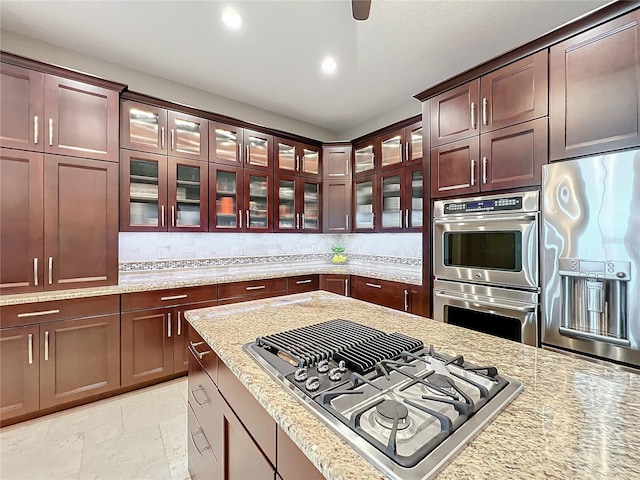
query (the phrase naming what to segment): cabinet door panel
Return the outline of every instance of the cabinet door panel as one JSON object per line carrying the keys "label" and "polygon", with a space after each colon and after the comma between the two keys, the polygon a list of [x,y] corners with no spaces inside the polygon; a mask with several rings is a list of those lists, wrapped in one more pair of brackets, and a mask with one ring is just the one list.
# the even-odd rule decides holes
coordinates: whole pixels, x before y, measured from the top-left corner
{"label": "cabinet door panel", "polygon": [[35,326],[13,328],[0,330],[0,421],[39,410],[39,327]]}
{"label": "cabinet door panel", "polygon": [[40,325],[41,342],[43,346],[40,350],[40,407],[46,408],[116,389],[120,386],[120,314],[114,314],[83,319],[48,323]]}
{"label": "cabinet door panel", "polygon": [[323,184],[323,206],[322,210],[323,222],[323,232],[328,233],[345,233],[350,231],[351,179],[341,180],[325,180]]}
{"label": "cabinet door panel", "polygon": [[[189,476],[193,480],[223,480],[224,476],[223,466],[221,461],[222,457],[217,458],[214,454],[211,443],[215,441],[209,438],[209,434],[201,425],[198,418],[195,414],[190,403],[188,409],[188,436],[187,443]],[[222,422],[222,412],[217,412]]]}
{"label": "cabinet door panel", "polygon": [[44,189],[45,223],[44,251],[47,262],[47,276],[44,289],[71,288],[101,286],[118,284],[118,165],[112,163],[50,155],[45,155],[45,184]]}
{"label": "cabinet door panel", "polygon": [[244,218],[243,171],[241,167],[221,166],[210,164],[209,169],[209,231],[241,231],[244,223]]}
{"label": "cabinet door panel", "polygon": [[299,174],[303,176],[316,177],[321,177],[321,153],[320,148],[302,144],[300,146],[301,154]]}
{"label": "cabinet door panel", "polygon": [[44,113],[47,120],[47,141],[45,145],[45,152],[118,162],[119,138],[118,134],[119,118],[119,97],[118,92],[59,77],[48,75],[45,78],[45,98]]}
{"label": "cabinet door panel", "polygon": [[43,116],[44,80],[44,74],[19,67],[2,63],[0,67],[0,118],[0,146],[43,152],[45,122]]}
{"label": "cabinet door panel", "polygon": [[479,79],[470,82],[431,98],[431,143],[432,147],[440,145],[470,137],[478,134],[478,111],[479,89]]}
{"label": "cabinet door panel", "polygon": [[378,142],[380,159],[379,168],[385,169],[388,168],[395,168],[397,167],[407,160],[404,135],[404,129],[387,134],[381,137]]}
{"label": "cabinet door panel", "polygon": [[241,166],[243,162],[243,152],[242,148],[243,140],[243,128],[213,122],[209,122],[209,161],[211,162]]}
{"label": "cabinet door panel", "polygon": [[378,210],[377,193],[377,179],[375,175],[364,177],[353,181],[353,230],[358,231],[371,232],[375,230],[376,226],[376,214]]}
{"label": "cabinet door panel", "polygon": [[345,296],[349,296],[349,275],[334,275],[329,274],[325,275],[320,275],[320,289],[341,295]]}
{"label": "cabinet door panel", "polygon": [[258,167],[273,170],[272,149],[273,137],[270,135],[248,130],[243,130],[244,140],[244,145],[245,149],[244,156],[245,163],[253,168]]}
{"label": "cabinet door panel", "polygon": [[380,193],[380,219],[377,226],[380,231],[400,231],[408,225],[405,224],[408,219],[408,212],[406,209],[406,193],[405,170],[403,168],[381,173],[377,176],[378,184],[378,190]]}
{"label": "cabinet door panel", "polygon": [[376,164],[375,160],[376,156],[376,151],[375,142],[371,142],[363,145],[358,145],[354,146],[353,175],[368,175],[374,173],[376,169]]}
{"label": "cabinet door panel", "polygon": [[297,191],[299,187],[299,178],[291,175],[277,175],[275,178],[275,189],[274,196],[276,203],[274,223],[275,231],[280,232],[292,232],[297,231],[300,227],[300,204],[299,206]]}
{"label": "cabinet door panel", "polygon": [[432,198],[478,192],[479,188],[478,181],[479,161],[479,139],[475,137],[431,149],[431,188]]}
{"label": "cabinet door panel", "polygon": [[169,334],[170,325],[172,321],[171,315],[172,309],[156,309],[132,313],[122,314],[121,326],[122,330],[122,338],[121,353],[122,363],[121,372],[122,386],[127,386],[167,376],[173,373],[173,353],[174,343],[173,338]]}
{"label": "cabinet door panel", "polygon": [[540,185],[542,176],[541,171],[542,165],[547,163],[547,142],[548,126],[546,117],[535,120],[486,134],[481,136],[481,145],[482,161],[480,166],[481,174],[481,191],[491,190]]}
{"label": "cabinet door panel", "polygon": [[551,123],[550,146],[550,159],[555,160],[640,145],[640,11],[638,10],[553,46],[550,51],[550,119]]}
{"label": "cabinet door panel", "polygon": [[317,469],[313,464],[281,428],[277,427],[278,456],[277,469],[279,474],[283,479],[292,480],[298,479],[313,480],[322,480],[325,478]]}
{"label": "cabinet door panel", "polygon": [[417,164],[422,163],[423,155],[423,136],[424,134],[422,126],[422,122],[418,122],[405,128],[405,160],[407,164]]}
{"label": "cabinet door panel", "polygon": [[5,149],[0,150],[0,294],[20,293],[43,290],[42,268],[43,264],[43,155],[39,153]]}
{"label": "cabinet door panel", "polygon": [[168,157],[168,202],[169,206],[168,219],[168,231],[175,231],[196,232],[208,230],[208,203],[207,199],[208,181],[207,163],[191,160]]}
{"label": "cabinet door panel", "polygon": [[407,203],[405,224],[405,228],[421,230],[424,223],[423,215],[424,191],[424,174],[422,165],[415,165],[406,169],[406,186],[405,184]]}
{"label": "cabinet door panel", "polygon": [[[191,355],[189,352],[189,325],[187,321],[184,317],[184,312],[188,310],[211,307],[218,305],[217,301],[205,302],[197,304],[185,305],[174,310],[173,318],[175,318],[175,323],[173,327],[174,348],[173,353],[173,361],[174,365],[173,372],[176,373],[186,372],[189,367],[189,358]],[[206,354],[210,356],[211,354]]]}
{"label": "cabinet door panel", "polygon": [[506,66],[481,78],[481,132],[483,133],[548,115],[548,53],[544,50]]}
{"label": "cabinet door panel", "polygon": [[169,111],[168,114],[169,139],[169,149],[168,153],[173,156],[184,157],[204,161],[208,161],[208,120],[180,112]]}
{"label": "cabinet door panel", "polygon": [[121,147],[128,149],[153,153],[167,153],[167,110],[157,107],[127,100],[123,100],[121,105],[122,111],[122,118],[120,136]]}
{"label": "cabinet door panel", "polygon": [[323,147],[323,177],[326,179],[333,179],[343,177],[349,178],[351,173],[351,145],[340,145],[338,146],[327,146]]}
{"label": "cabinet door panel", "polygon": [[[251,437],[244,428],[242,424],[228,408],[224,418],[225,442],[225,478],[228,480],[244,480],[248,479],[257,480],[273,480],[275,471],[271,464],[267,461],[260,450]],[[274,441],[275,439],[275,427],[274,429]]]}
{"label": "cabinet door panel", "polygon": [[244,194],[244,204],[245,208],[244,229],[247,231],[273,231],[272,221],[273,217],[273,174],[264,172],[259,170],[244,170],[244,184],[243,188]]}
{"label": "cabinet door panel", "polygon": [[300,228],[308,232],[320,232],[322,227],[320,206],[322,193],[320,180],[316,181],[308,179],[300,178],[300,195],[299,204],[301,207]]}
{"label": "cabinet door panel", "polygon": [[275,170],[284,173],[290,173],[298,172],[300,165],[300,159],[296,142],[278,138],[274,138],[274,158]]}

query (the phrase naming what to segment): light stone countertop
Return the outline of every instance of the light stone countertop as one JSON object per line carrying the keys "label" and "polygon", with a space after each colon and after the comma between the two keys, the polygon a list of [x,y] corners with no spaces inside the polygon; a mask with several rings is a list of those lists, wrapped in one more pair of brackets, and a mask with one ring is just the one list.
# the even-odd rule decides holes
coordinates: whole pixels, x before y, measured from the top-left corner
{"label": "light stone countertop", "polygon": [[370,264],[366,265],[348,264],[338,266],[326,263],[298,262],[294,263],[259,265],[253,264],[242,266],[178,269],[120,273],[118,285],[102,287],[49,291],[22,294],[0,295],[0,306],[4,306],[56,300],[62,300],[176,288],[211,285],[250,280],[317,274],[344,274],[365,276],[415,285],[422,285],[421,267],[399,267]]}
{"label": "light stone countertop", "polygon": [[528,346],[326,292],[320,291],[190,311],[185,316],[259,402],[324,475],[331,480],[380,479],[384,476],[320,422],[266,373],[240,346],[258,337],[336,318],[348,319],[389,332],[398,331],[417,338],[445,353],[460,354],[476,365],[495,365],[500,373],[524,382],[524,391],[438,474],[437,480],[487,479],[500,480],[523,479],[603,479],[640,479],[640,374],[558,353]]}

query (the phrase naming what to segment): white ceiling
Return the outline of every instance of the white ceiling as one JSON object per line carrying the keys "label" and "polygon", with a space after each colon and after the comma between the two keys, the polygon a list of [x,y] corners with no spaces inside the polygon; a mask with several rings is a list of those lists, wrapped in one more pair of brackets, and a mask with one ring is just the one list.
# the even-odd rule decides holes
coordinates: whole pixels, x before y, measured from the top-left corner
{"label": "white ceiling", "polygon": [[[362,22],[352,20],[349,0],[247,1],[23,1],[1,0],[0,5],[0,27],[5,30],[184,84],[339,133],[348,132],[377,116],[411,102],[414,95],[444,80],[541,35],[608,2],[604,1],[501,1],[373,0],[369,20]],[[240,32],[230,32],[220,21],[221,9],[232,4],[245,19]],[[339,71],[332,77],[323,76],[318,69],[321,59],[329,54],[336,58]]]}

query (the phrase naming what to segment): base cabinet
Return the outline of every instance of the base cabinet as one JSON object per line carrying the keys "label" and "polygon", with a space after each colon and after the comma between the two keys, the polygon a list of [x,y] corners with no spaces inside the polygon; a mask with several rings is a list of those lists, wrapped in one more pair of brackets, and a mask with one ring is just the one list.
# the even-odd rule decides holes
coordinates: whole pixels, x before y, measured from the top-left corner
{"label": "base cabinet", "polygon": [[350,275],[332,274],[324,274],[320,276],[320,289],[341,295],[346,296],[350,295]]}

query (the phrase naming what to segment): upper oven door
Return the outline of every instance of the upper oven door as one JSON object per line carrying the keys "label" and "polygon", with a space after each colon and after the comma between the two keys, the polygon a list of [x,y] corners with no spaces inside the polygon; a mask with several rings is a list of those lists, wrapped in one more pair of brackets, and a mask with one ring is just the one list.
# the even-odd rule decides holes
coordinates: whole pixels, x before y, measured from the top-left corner
{"label": "upper oven door", "polygon": [[448,218],[437,218],[434,222],[434,273],[437,279],[443,279],[530,289],[539,289],[538,270],[538,213],[502,214],[448,216]]}

